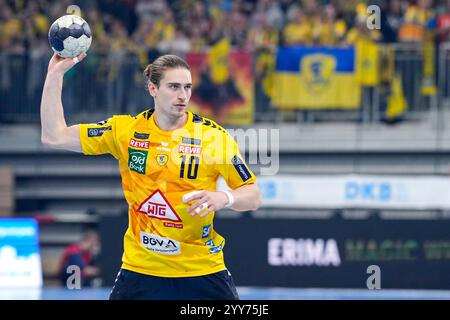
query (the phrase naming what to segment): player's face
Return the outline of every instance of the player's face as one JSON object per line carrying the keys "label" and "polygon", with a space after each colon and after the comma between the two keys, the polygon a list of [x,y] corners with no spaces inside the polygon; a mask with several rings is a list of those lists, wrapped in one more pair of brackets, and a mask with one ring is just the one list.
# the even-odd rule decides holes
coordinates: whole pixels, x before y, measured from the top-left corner
{"label": "player's face", "polygon": [[150,92],[155,100],[155,107],[171,116],[178,117],[184,116],[187,106],[191,96],[192,82],[191,74],[189,70],[182,68],[177,68],[175,69],[169,69],[165,71],[158,87],[150,85]]}

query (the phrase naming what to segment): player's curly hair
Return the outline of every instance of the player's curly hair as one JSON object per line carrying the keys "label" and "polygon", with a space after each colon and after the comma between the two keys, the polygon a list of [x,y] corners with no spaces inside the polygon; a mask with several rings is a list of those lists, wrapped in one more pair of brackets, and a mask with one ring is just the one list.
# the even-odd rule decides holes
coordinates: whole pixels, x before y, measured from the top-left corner
{"label": "player's curly hair", "polygon": [[143,73],[147,80],[150,81],[158,87],[162,78],[164,71],[168,69],[180,68],[184,68],[190,71],[190,67],[187,62],[183,59],[175,55],[164,55],[157,58],[153,63],[148,65],[145,69]]}

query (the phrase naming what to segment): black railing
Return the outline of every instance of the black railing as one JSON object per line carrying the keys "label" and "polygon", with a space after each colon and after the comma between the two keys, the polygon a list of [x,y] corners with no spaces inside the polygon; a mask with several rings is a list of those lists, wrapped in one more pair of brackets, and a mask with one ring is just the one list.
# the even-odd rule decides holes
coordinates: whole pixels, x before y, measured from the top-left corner
{"label": "black railing", "polygon": [[[90,53],[87,59],[65,74],[62,99],[68,122],[96,121],[114,114],[134,114],[152,106],[153,102],[146,89],[142,71],[144,67],[135,55],[112,53],[105,56]],[[50,53],[18,55],[2,52],[0,56],[0,123],[39,122],[39,106]],[[434,78],[438,90],[436,96],[426,96],[422,94],[423,74],[423,60],[422,47],[400,44],[393,45],[395,71],[401,75],[404,93],[408,106],[405,118],[417,118],[430,111],[444,108],[450,95],[450,48],[449,44],[440,46],[435,63],[437,74]],[[327,116],[330,111],[294,111],[298,116],[284,117],[285,112],[276,109],[271,103],[270,99],[264,95],[260,81],[254,84],[255,121],[270,121],[287,119],[301,121],[327,120],[325,121],[360,120],[364,122],[376,122],[382,119],[383,105],[385,100],[379,87],[364,89],[360,108],[357,112],[332,111],[340,116]]]}

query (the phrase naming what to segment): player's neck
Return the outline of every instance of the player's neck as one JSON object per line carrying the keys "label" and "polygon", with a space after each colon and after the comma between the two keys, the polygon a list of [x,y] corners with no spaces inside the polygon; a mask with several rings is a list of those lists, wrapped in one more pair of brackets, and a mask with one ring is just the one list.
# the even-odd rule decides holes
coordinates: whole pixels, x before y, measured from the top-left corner
{"label": "player's neck", "polygon": [[188,117],[188,115],[186,111],[183,115],[184,116],[178,117],[170,117],[169,115],[162,113],[160,113],[155,110],[154,117],[154,121],[157,127],[162,130],[165,131],[172,131],[178,129],[182,127],[186,124]]}

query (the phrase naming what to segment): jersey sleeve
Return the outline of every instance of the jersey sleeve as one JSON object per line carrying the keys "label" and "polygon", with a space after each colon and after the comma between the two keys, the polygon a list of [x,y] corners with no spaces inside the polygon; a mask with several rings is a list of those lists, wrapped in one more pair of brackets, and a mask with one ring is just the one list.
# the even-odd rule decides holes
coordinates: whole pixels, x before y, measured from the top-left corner
{"label": "jersey sleeve", "polygon": [[216,155],[216,168],[232,190],[247,184],[251,184],[256,182],[256,178],[253,172],[248,167],[240,153],[237,142],[226,132],[222,137],[219,150],[223,150]]}
{"label": "jersey sleeve", "polygon": [[80,136],[80,140],[83,154],[88,155],[112,154],[116,159],[119,159],[119,154],[118,145],[116,139],[117,126],[118,122],[116,117],[112,117],[105,121],[102,121],[96,124],[79,124]]}

